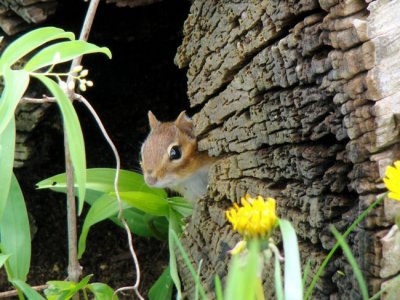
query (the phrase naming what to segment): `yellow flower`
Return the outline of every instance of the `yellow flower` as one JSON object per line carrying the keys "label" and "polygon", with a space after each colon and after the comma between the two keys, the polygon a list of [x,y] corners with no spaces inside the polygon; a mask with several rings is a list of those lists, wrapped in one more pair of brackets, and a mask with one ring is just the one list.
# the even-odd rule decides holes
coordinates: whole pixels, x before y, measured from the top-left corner
{"label": "yellow flower", "polygon": [[387,167],[385,174],[386,178],[383,179],[386,186],[389,191],[388,197],[392,199],[399,200],[400,202],[400,161],[396,161],[394,164],[394,167],[390,166]]}
{"label": "yellow flower", "polygon": [[276,204],[275,199],[269,198],[265,201],[263,197],[259,196],[257,198],[253,198],[249,195],[247,195],[243,198],[241,198],[241,207],[234,202],[234,207],[226,211],[226,217],[233,226],[233,229],[237,231],[245,238],[266,237],[272,230],[277,222],[277,218],[275,211]]}

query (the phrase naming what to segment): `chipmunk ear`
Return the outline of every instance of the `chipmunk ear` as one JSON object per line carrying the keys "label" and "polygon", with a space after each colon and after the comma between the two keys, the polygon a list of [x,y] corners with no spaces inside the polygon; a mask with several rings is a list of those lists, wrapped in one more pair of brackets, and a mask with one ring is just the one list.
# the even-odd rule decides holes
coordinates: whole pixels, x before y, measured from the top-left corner
{"label": "chipmunk ear", "polygon": [[148,111],[148,117],[150,128],[153,129],[159,126],[160,122],[161,121],[158,121],[154,114],[150,111]]}
{"label": "chipmunk ear", "polygon": [[177,128],[178,128],[192,138],[195,138],[194,132],[194,128],[193,121],[187,116],[185,111],[182,111],[179,115],[175,121],[175,124]]}

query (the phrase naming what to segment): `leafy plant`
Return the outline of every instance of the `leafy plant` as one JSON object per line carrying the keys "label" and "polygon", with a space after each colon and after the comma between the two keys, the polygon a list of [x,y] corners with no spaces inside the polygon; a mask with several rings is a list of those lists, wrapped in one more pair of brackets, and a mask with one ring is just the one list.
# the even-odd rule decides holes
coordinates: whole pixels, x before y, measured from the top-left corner
{"label": "leafy plant", "polygon": [[[140,236],[160,238],[169,241],[170,264],[160,277],[150,290],[149,299],[172,299],[166,297],[172,293],[172,281],[180,292],[180,284],[173,245],[173,235],[182,233],[183,219],[192,213],[192,205],[181,197],[168,197],[165,190],[148,187],[145,183],[142,175],[126,170],[121,170],[118,187],[123,205],[126,220],[132,232]],[[79,240],[79,258],[84,254],[86,246],[86,238],[92,226],[106,219],[110,219],[117,224],[122,226],[116,217],[119,209],[113,185],[116,170],[104,168],[87,169],[86,196],[86,201],[91,205],[84,222]],[[45,179],[37,184],[39,189],[47,188],[57,192],[66,192],[66,173]],[[162,295],[166,298],[158,298]]]}
{"label": "leafy plant", "polygon": [[[77,74],[78,71],[70,73],[61,73],[53,72],[54,67],[58,64],[66,62],[88,53],[102,53],[111,58],[111,53],[109,49],[82,41],[75,41],[74,34],[55,27],[44,27],[27,33],[8,45],[0,57],[0,75],[3,79],[4,85],[0,100],[0,226],[2,262],[5,266],[9,280],[19,291],[23,290],[28,295],[35,293],[29,289],[25,283],[30,264],[30,236],[28,216],[26,210],[24,199],[17,180],[13,174],[13,167],[15,144],[15,111],[21,99],[28,88],[31,78],[36,78],[46,87],[59,107],[63,118],[66,133],[70,141],[69,148],[77,182],[77,186],[79,201],[79,212],[82,209],[85,197],[86,175],[86,162],[83,137],[78,118],[72,103],[59,84],[67,75],[83,81],[82,76]],[[22,292],[18,293],[22,298]],[[33,51],[37,52],[32,56]]]}

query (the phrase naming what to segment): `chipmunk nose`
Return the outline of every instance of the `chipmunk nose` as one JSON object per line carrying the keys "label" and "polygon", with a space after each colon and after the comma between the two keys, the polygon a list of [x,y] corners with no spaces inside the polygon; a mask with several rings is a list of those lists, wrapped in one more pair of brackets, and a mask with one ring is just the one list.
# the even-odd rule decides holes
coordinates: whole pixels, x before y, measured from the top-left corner
{"label": "chipmunk nose", "polygon": [[145,181],[148,185],[152,186],[156,184],[157,180],[157,178],[148,174],[146,175],[145,176]]}

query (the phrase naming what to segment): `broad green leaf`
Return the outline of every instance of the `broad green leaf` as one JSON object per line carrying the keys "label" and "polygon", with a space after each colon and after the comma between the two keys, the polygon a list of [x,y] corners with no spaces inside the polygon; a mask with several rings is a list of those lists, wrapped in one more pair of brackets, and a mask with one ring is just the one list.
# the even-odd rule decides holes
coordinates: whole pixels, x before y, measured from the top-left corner
{"label": "broad green leaf", "polygon": [[[147,186],[142,175],[131,171],[124,170],[120,170],[118,185],[119,192],[136,191],[150,193],[166,198],[168,193],[163,189],[151,188]],[[87,179],[86,188],[104,193],[114,192],[114,179],[116,170],[111,168],[93,168],[91,169],[87,169]],[[58,192],[66,192],[66,179],[65,172],[51,177],[41,181],[37,184],[38,189],[48,188]]]}
{"label": "broad green leaf", "polygon": [[71,102],[60,87],[54,80],[42,75],[35,75],[49,90],[56,99],[62,114],[64,123],[64,127],[68,138],[69,148],[71,156],[71,160],[74,168],[74,173],[78,187],[78,194],[79,202],[78,215],[82,212],[85,196],[86,174],[86,163],[84,139],[78,117]]}
{"label": "broad green leaf", "polygon": [[40,68],[54,64],[54,58],[57,54],[59,57],[58,63],[66,62],[71,60],[82,55],[93,53],[105,53],[111,60],[111,53],[109,49],[105,47],[99,47],[93,44],[80,40],[76,40],[72,41],[66,41],[57,43],[49,46],[40,51],[29,60],[23,68],[28,71],[32,71],[40,69]]}
{"label": "broad green leaf", "polygon": [[46,283],[50,286],[45,290],[45,293],[47,300],[69,300],[77,293],[81,290],[87,287],[88,283],[90,279],[93,275],[87,275],[78,283],[71,282],[67,281],[50,281]]}
{"label": "broad green leaf", "polygon": [[157,280],[152,286],[149,291],[148,296],[150,300],[171,300],[172,298],[173,286],[173,282],[170,274],[170,270],[169,266],[168,266]]}
{"label": "broad green leaf", "polygon": [[48,42],[58,39],[64,39],[62,38],[73,40],[75,37],[72,32],[66,32],[61,29],[53,27],[44,27],[29,32],[25,34],[10,44],[4,51],[0,59],[0,71],[2,71],[4,65],[10,66],[26,55],[32,51]]}
{"label": "broad green leaf", "polygon": [[118,203],[115,198],[107,194],[105,194],[93,203],[86,217],[82,229],[81,236],[80,234],[78,245],[78,258],[81,258],[85,250],[86,246],[86,242],[87,236],[91,227],[92,226],[97,223],[113,216],[118,213],[119,208],[118,207]]}
{"label": "broad green leaf", "polygon": [[102,283],[92,283],[88,285],[89,290],[94,294],[96,300],[117,300],[119,299],[117,295],[114,295],[114,291],[111,287],[106,284]]}
{"label": "broad green leaf", "polygon": [[143,211],[149,214],[156,216],[168,216],[169,210],[169,206],[168,201],[164,198],[157,195],[143,192],[138,192],[132,191],[134,192],[120,192],[120,196],[122,200],[131,206]]}
{"label": "broad green leaf", "polygon": [[25,281],[30,267],[31,245],[31,240],[28,216],[24,200],[24,198],[17,180],[13,175],[7,202],[3,216],[0,222],[0,233],[2,249],[3,254],[11,255],[6,263],[6,267],[9,278],[13,280],[17,279]]}
{"label": "broad green leaf", "polygon": [[282,235],[283,244],[284,250],[285,264],[284,269],[284,287],[285,299],[299,300],[303,300],[303,291],[300,258],[297,237],[294,229],[289,221],[280,219],[279,224]]}
{"label": "broad green leaf", "polygon": [[44,300],[46,299],[42,296],[28,284],[21,280],[15,279],[17,280],[12,280],[11,283],[23,292],[27,298],[27,299],[32,300]]}
{"label": "broad green leaf", "polygon": [[15,140],[16,136],[15,127],[15,121],[12,117],[8,125],[0,136],[0,172],[1,176],[0,181],[0,220],[1,220],[8,198],[11,182],[13,172],[13,168],[15,148]]}
{"label": "broad green leaf", "polygon": [[3,72],[4,80],[4,89],[1,95],[0,102],[0,135],[8,125],[10,121],[14,118],[14,114],[17,106],[20,100],[24,94],[29,83],[29,75],[27,72],[20,70],[13,71],[9,67],[5,67],[1,72]]}
{"label": "broad green leaf", "polygon": [[358,264],[353,255],[350,248],[341,234],[332,226],[331,231],[337,240],[351,266],[360,288],[361,295],[363,300],[368,300],[369,298],[367,285],[363,276],[362,272],[359,267]]}
{"label": "broad green leaf", "polygon": [[0,268],[2,267],[7,260],[11,255],[10,254],[6,255],[4,254],[0,254]]}

